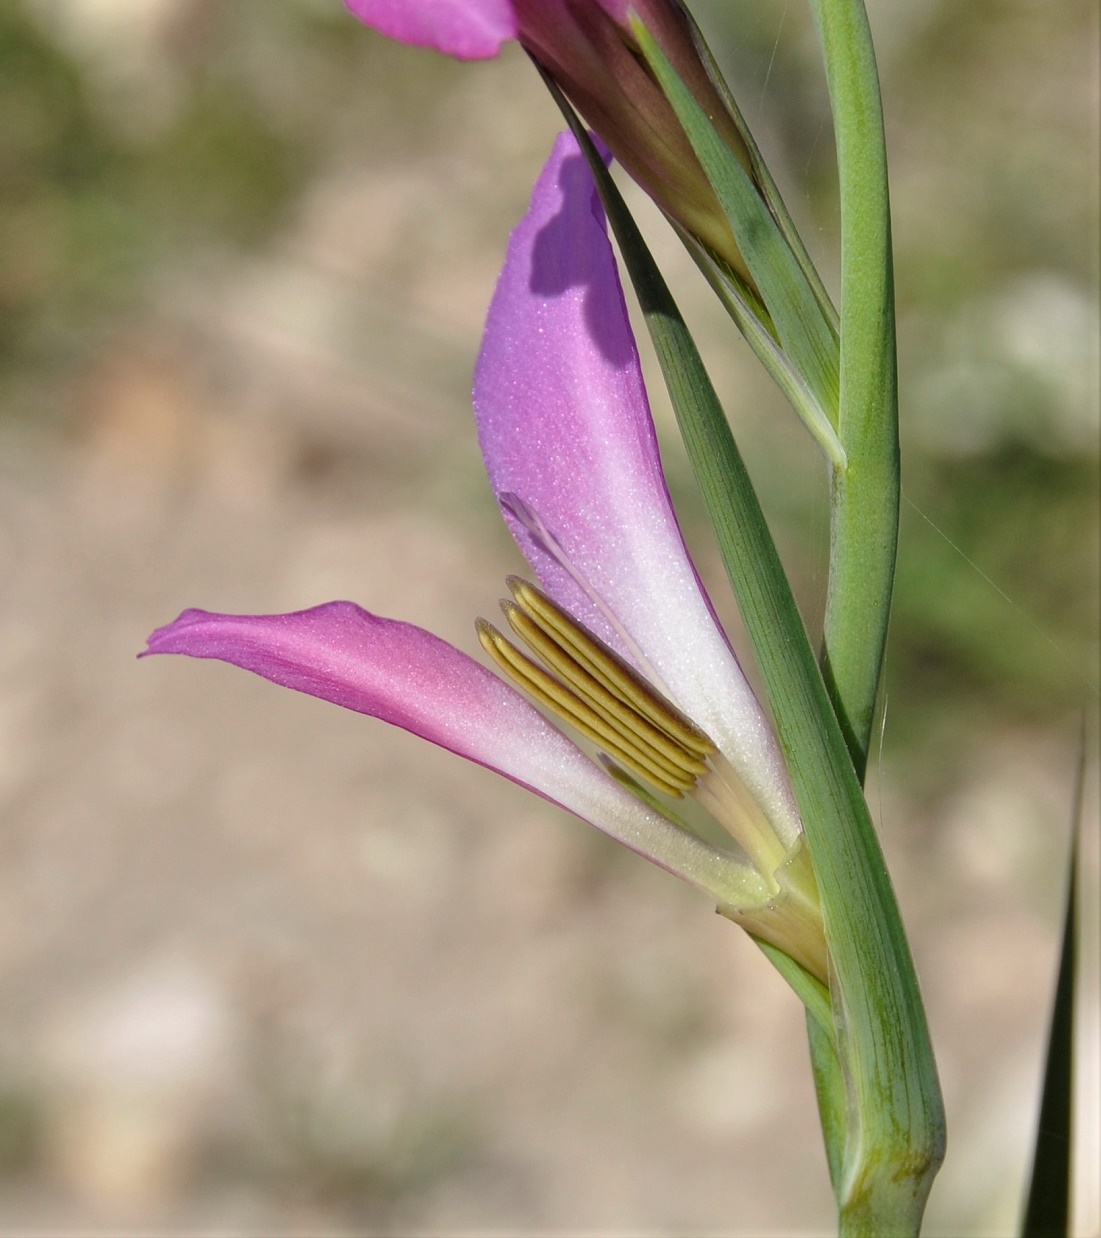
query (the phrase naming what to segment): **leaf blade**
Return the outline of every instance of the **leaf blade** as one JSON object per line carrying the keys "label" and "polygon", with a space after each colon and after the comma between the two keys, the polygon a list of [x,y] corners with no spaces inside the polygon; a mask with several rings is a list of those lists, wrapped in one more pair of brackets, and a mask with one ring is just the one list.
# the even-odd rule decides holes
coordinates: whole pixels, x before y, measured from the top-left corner
{"label": "leaf blade", "polygon": [[690,90],[686,87],[643,24],[634,18],[631,25],[642,51],[684,129],[728,219],[741,252],[775,326],[780,343],[831,422],[836,421],[840,387],[838,338],[834,326],[751,176],[724,143]]}
{"label": "leaf blade", "polygon": [[1022,1229],[1022,1238],[1066,1238],[1070,1231],[1073,1158],[1073,1091],[1074,1023],[1077,947],[1079,933],[1077,887],[1086,762],[1085,727],[1083,723],[1076,780],[1060,956],[1047,1045],[1043,1086]]}

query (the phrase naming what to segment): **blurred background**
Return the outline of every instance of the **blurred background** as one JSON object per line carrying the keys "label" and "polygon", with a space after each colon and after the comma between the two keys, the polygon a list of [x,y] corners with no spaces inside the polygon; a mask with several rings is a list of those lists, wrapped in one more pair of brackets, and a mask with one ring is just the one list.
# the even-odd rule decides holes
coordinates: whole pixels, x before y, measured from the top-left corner
{"label": "blurred background", "polygon": [[[494,613],[504,574],[519,567],[479,468],[469,404],[470,372],[503,249],[559,122],[521,54],[473,67],[385,43],[347,16],[338,0],[3,0],[0,35],[0,1233],[819,1235],[833,1223],[798,1006],[746,939],[688,890],[541,802],[399,732],[211,663],[133,660],[147,633],[188,606],[271,613],[341,597],[422,624],[472,651],[474,616]],[[1091,0],[870,0],[886,93],[897,248],[906,504],[881,743],[868,782],[924,984],[949,1109],[950,1153],[931,1203],[928,1234],[1003,1235],[1014,1229],[1032,1134],[1061,903],[1080,716],[1096,699],[1098,562],[1097,17]],[[831,137],[813,30],[803,5],[785,0],[712,0],[697,9],[809,241],[835,286],[837,219]],[[813,629],[821,613],[828,532],[821,469],[806,436],[717,310],[666,228],[633,194],[725,399]],[[1078,1231],[1097,1233],[1097,950],[1084,961]],[[738,629],[656,378],[652,388],[677,502],[719,607]],[[1096,770],[1089,741],[1086,890],[1097,886]]]}

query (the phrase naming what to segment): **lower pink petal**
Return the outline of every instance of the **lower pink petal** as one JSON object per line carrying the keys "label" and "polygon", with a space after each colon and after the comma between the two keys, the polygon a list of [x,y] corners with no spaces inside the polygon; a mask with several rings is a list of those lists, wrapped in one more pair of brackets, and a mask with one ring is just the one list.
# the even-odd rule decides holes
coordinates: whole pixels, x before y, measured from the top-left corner
{"label": "lower pink petal", "polygon": [[446,642],[414,625],[378,617],[349,602],[334,602],[304,611],[274,616],[234,616],[189,609],[150,637],[146,654],[174,653],[229,662],[279,684],[386,721],[491,769],[557,803],[664,868],[720,898],[732,861],[638,801],[543,717],[523,696],[487,669]]}

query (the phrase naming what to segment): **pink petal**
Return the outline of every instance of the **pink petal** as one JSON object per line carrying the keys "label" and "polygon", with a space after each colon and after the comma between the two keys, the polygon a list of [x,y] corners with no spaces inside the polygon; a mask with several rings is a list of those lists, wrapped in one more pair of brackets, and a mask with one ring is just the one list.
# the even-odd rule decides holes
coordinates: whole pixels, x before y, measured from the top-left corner
{"label": "pink petal", "polygon": [[465,654],[421,628],[374,615],[349,602],[334,602],[301,612],[270,616],[234,616],[189,609],[150,637],[146,654],[174,653],[229,662],[279,684],[389,722],[497,772],[564,807],[650,860],[722,899],[731,873],[731,860],[639,802],[552,725],[518,692]]}
{"label": "pink petal", "polygon": [[[513,233],[489,315],[473,390],[480,440],[491,482],[515,537],[543,583],[564,607],[652,676],[676,704],[706,730],[734,764],[785,840],[792,841],[799,829],[797,813],[776,739],[718,624],[687,553],[667,490],[638,356],[603,215],[587,165],[571,136],[562,134],[534,190],[529,213]],[[551,537],[534,535],[516,515],[525,508],[542,522]],[[564,554],[557,559],[547,548],[555,542]]]}
{"label": "pink petal", "polygon": [[460,59],[481,59],[496,56],[502,44],[517,36],[517,23],[511,0],[344,0],[348,9],[365,24],[394,39],[412,45],[431,48]]}

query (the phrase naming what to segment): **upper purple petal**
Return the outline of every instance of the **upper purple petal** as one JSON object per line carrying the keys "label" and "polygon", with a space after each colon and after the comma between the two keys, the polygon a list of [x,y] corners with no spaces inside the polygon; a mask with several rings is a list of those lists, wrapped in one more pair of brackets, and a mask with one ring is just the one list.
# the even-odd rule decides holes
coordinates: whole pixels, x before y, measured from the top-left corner
{"label": "upper purple petal", "polygon": [[513,234],[489,314],[473,390],[480,442],[494,492],[521,547],[548,592],[591,629],[641,667],[722,749],[788,842],[799,830],[799,819],[775,736],[718,624],[687,553],[666,486],[638,356],[615,263],[590,171],[572,136],[562,134],[534,190],[529,212]]}
{"label": "upper purple petal", "polygon": [[517,36],[517,21],[511,0],[345,0],[346,7],[365,24],[396,40],[413,45],[431,48],[461,59],[481,59],[496,56],[502,44]]}
{"label": "upper purple petal", "polygon": [[269,616],[236,616],[189,610],[151,635],[146,654],[172,653],[217,659],[242,667],[276,683],[387,721],[500,773],[578,815],[642,855],[720,898],[731,871],[730,859],[677,827],[630,794],[551,724],[516,690],[459,650],[417,626],[376,616],[349,602],[336,602],[300,612]]}

